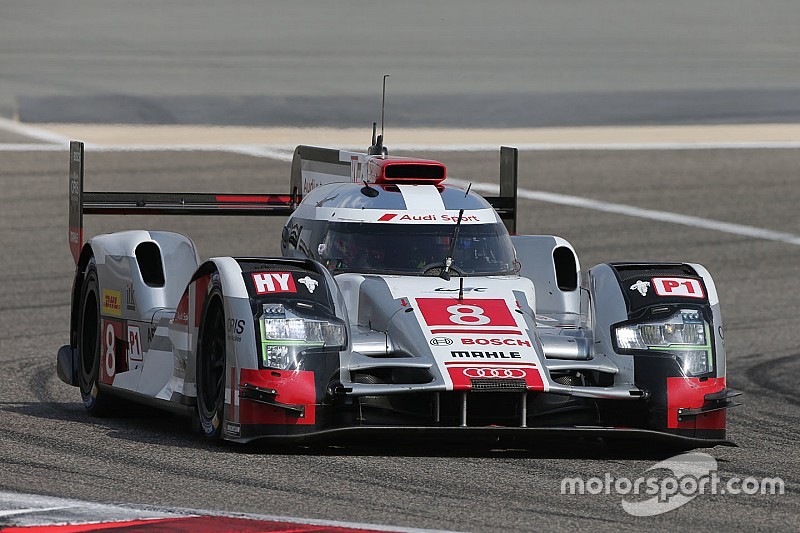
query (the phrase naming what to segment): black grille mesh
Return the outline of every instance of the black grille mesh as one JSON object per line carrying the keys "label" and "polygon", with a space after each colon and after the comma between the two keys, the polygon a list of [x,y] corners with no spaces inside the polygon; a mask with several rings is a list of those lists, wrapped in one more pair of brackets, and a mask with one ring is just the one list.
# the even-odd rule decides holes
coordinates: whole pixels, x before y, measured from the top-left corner
{"label": "black grille mesh", "polygon": [[578,386],[582,385],[581,379],[577,376],[567,375],[563,375],[565,376],[560,376],[553,379],[557,383],[568,386]]}
{"label": "black grille mesh", "polygon": [[528,389],[524,379],[505,379],[489,378],[487,379],[471,379],[472,391],[476,392],[495,391],[524,391]]}

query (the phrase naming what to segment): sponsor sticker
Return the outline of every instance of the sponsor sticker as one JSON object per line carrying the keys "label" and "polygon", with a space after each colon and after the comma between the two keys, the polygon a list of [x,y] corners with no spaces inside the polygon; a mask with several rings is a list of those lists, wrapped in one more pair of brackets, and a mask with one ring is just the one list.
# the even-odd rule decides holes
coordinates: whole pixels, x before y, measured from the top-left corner
{"label": "sponsor sticker", "polygon": [[521,359],[522,357],[521,353],[517,351],[511,351],[507,353],[503,351],[477,351],[455,350],[451,352],[451,357],[456,358],[471,358],[494,359]]}
{"label": "sponsor sticker", "polygon": [[309,293],[313,294],[319,282],[307,276],[304,277],[297,280],[297,281],[305,286]]}
{"label": "sponsor sticker", "polygon": [[113,384],[114,376],[118,373],[127,371],[127,361],[125,357],[125,353],[120,348],[123,344],[122,340],[123,326],[122,322],[115,320],[101,319],[101,350],[102,356],[100,364],[100,382],[106,384]]}
{"label": "sponsor sticker", "polygon": [[121,292],[108,289],[102,289],[102,314],[110,315],[120,317],[121,315]]}
{"label": "sponsor sticker", "polygon": [[245,322],[243,319],[233,318],[229,318],[227,326],[227,338],[234,342],[241,342],[242,338],[241,336],[244,331],[245,327]]}
{"label": "sponsor sticker", "polygon": [[130,311],[136,311],[136,298],[135,291],[133,285],[128,285],[126,291],[126,309]]}
{"label": "sponsor sticker", "polygon": [[449,338],[445,337],[434,337],[428,342],[433,346],[444,346],[451,345],[453,344],[453,340]]}
{"label": "sponsor sticker", "polygon": [[[409,225],[418,224],[422,225],[433,224],[456,224],[458,220],[459,210],[419,210],[387,211],[376,209],[346,208],[330,208],[319,206],[318,216],[329,220],[354,221],[373,223],[404,224]],[[493,209],[483,209],[467,210],[462,214],[461,224],[490,224],[496,222],[496,215]]]}
{"label": "sponsor sticker", "polygon": [[478,293],[487,291],[489,289],[486,287],[472,287],[454,288],[440,287],[433,290],[437,293],[450,293],[457,294],[461,292],[465,293],[470,292],[478,292]]}
{"label": "sponsor sticker", "polygon": [[416,298],[417,303],[427,325],[432,327],[445,326],[492,327],[496,326],[509,327],[518,327],[511,313],[505,300],[499,299],[463,299],[459,302],[449,298]]}
{"label": "sponsor sticker", "polygon": [[500,367],[486,368],[481,368],[469,367],[462,370],[463,374],[467,377],[476,379],[483,378],[518,379],[526,378],[527,374],[526,370],[519,368],[504,368]]}
{"label": "sponsor sticker", "polygon": [[267,272],[265,273],[253,273],[252,276],[256,293],[260,295],[278,293],[296,293],[297,291],[295,283],[291,273],[285,272]]}
{"label": "sponsor sticker", "polygon": [[147,340],[148,344],[152,343],[153,338],[154,338],[157,327],[155,326],[151,326],[147,328]]}
{"label": "sponsor sticker", "polygon": [[546,390],[540,371],[536,364],[532,362],[509,360],[502,361],[484,360],[479,361],[473,360],[445,361],[445,366],[454,386],[454,390],[471,390],[475,385],[474,380],[496,380],[500,381],[511,380],[524,380],[527,390]]}
{"label": "sponsor sticker", "polygon": [[143,361],[143,355],[140,330],[139,326],[134,326],[128,325],[127,329],[128,335],[128,353],[127,353],[129,361],[136,361],[140,362]]}
{"label": "sponsor sticker", "polygon": [[675,277],[656,277],[651,280],[655,293],[659,296],[665,297],[672,296],[670,297],[705,298],[705,293],[699,281],[695,279]]}
{"label": "sponsor sticker", "polygon": [[634,290],[639,292],[641,296],[646,296],[650,287],[650,282],[641,280],[637,280],[634,284],[630,286],[630,290]]}
{"label": "sponsor sticker", "polygon": [[461,338],[461,343],[464,345],[500,346],[523,346],[530,347],[532,346],[530,341],[525,339],[509,338],[477,338],[473,339],[469,338]]}
{"label": "sponsor sticker", "polygon": [[[445,213],[422,213],[418,214],[400,213],[385,213],[376,220],[382,222],[413,222],[417,223],[422,222],[457,222],[458,218],[457,213],[456,215]],[[476,215],[470,215],[466,214],[462,216],[462,223],[469,222],[481,222],[480,216]]]}
{"label": "sponsor sticker", "polygon": [[172,322],[179,325],[188,325],[189,315],[189,294],[188,289],[182,296],[178,304],[175,315]]}

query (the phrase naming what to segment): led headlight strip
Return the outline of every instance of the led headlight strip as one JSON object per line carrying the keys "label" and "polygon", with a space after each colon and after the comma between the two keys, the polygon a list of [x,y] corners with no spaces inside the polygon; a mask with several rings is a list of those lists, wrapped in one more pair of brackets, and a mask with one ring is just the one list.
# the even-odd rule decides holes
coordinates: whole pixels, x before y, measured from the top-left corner
{"label": "led headlight strip", "polygon": [[620,325],[615,328],[617,346],[623,351],[646,351],[665,352],[675,356],[686,376],[697,376],[714,371],[713,350],[711,345],[709,324],[704,320],[700,311],[696,309],[681,309],[669,318],[633,324]]}
{"label": "led headlight strip", "polygon": [[289,369],[296,366],[298,353],[309,348],[315,348],[343,346],[346,338],[345,329],[343,324],[326,320],[312,319],[299,316],[287,309],[281,304],[264,305],[262,315],[259,320],[261,339],[261,352],[262,364],[266,367],[280,369]]}

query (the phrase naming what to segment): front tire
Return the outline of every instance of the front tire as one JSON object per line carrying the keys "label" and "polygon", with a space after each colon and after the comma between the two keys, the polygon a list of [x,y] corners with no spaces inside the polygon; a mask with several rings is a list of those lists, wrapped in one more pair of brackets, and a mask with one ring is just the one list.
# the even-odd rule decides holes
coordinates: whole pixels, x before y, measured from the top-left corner
{"label": "front tire", "polygon": [[196,383],[197,387],[197,414],[201,432],[208,439],[216,440],[220,438],[224,419],[224,401],[226,370],[226,338],[224,310],[221,293],[216,288],[208,297],[208,303],[204,311],[198,347]]}
{"label": "front tire", "polygon": [[98,385],[100,372],[101,356],[101,331],[99,285],[97,272],[94,257],[87,266],[80,295],[79,320],[77,340],[77,349],[80,359],[79,386],[84,406],[89,414],[93,416],[105,416],[111,413],[115,402],[108,394],[100,390]]}

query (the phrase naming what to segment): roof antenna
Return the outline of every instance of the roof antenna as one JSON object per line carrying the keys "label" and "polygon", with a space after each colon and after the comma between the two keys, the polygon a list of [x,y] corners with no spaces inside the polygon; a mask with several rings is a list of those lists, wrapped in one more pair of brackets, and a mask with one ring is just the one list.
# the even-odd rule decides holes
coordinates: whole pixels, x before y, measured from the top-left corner
{"label": "roof antenna", "polygon": [[388,74],[383,76],[382,104],[381,115],[381,143],[382,145],[385,138],[384,131],[384,123],[385,105],[386,83],[387,78],[391,76]]}
{"label": "roof antenna", "polygon": [[443,280],[448,281],[451,279],[450,273],[450,269],[452,265],[456,242],[458,238],[459,231],[462,220],[464,209],[460,209],[458,217],[451,240],[448,255],[445,259],[443,264],[443,268],[438,276]]}
{"label": "roof antenna", "polygon": [[384,145],[384,127],[385,107],[386,79],[391,76],[387,74],[383,76],[383,88],[381,110],[381,134],[375,138],[376,130],[376,125],[373,121],[373,140],[372,145],[368,150],[368,155],[377,155],[388,156],[388,150]]}

